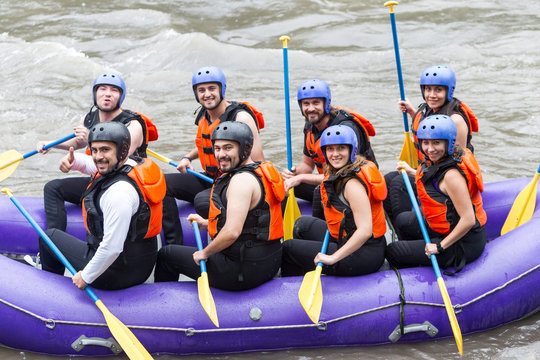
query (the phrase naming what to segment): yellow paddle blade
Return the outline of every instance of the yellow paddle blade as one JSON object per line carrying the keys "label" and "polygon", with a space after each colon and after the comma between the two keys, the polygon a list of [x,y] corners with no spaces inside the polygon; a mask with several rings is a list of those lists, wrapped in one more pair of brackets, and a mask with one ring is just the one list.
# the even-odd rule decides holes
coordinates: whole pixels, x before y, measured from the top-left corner
{"label": "yellow paddle blade", "polygon": [[448,317],[449,318],[454,336],[460,355],[463,355],[463,341],[462,336],[459,325],[446,288],[443,278],[439,277],[437,280],[444,302]]}
{"label": "yellow paddle blade", "polygon": [[408,163],[412,168],[416,168],[418,165],[418,161],[413,141],[411,137],[409,132],[405,132],[405,139],[404,143],[399,159],[400,161],[404,161]]}
{"label": "yellow paddle blade", "polygon": [[10,150],[5,152],[0,155],[0,182],[11,176],[18,166],[23,159],[23,155],[15,150]]}
{"label": "yellow paddle blade", "polygon": [[219,325],[215,303],[210,290],[209,285],[208,279],[207,272],[202,272],[200,277],[197,279],[199,299],[201,304],[207,314],[216,327],[219,327]]}
{"label": "yellow paddle blade", "polygon": [[289,194],[286,205],[284,215],[283,221],[284,231],[284,241],[288,240],[293,238],[293,231],[294,225],[296,221],[301,215],[298,204],[295,197],[294,192],[294,188],[289,189]]}
{"label": "yellow paddle blade", "polygon": [[162,162],[168,163],[172,160],[168,158],[147,148],[146,150],[147,154],[156,158],[159,160],[164,161]]}
{"label": "yellow paddle blade", "polygon": [[321,283],[320,279],[322,270],[322,266],[317,266],[316,270],[308,272],[305,275],[298,294],[299,295],[299,299],[305,311],[313,323],[318,323],[322,306],[323,299]]}
{"label": "yellow paddle blade", "polygon": [[106,320],[108,326],[112,334],[127,355],[132,360],[149,360],[153,358],[135,336],[127,327],[110,312],[100,300],[94,302],[102,312]]}
{"label": "yellow paddle blade", "polygon": [[532,217],[535,209],[537,189],[537,185],[540,175],[537,171],[533,179],[520,193],[516,198],[512,207],[501,230],[501,236],[530,220]]}

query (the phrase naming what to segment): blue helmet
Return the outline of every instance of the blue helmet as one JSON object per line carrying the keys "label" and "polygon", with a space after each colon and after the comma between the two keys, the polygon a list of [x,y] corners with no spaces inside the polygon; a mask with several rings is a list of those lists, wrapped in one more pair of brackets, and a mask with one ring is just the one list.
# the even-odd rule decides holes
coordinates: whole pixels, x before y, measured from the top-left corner
{"label": "blue helmet", "polygon": [[331,93],[330,89],[328,85],[325,81],[318,79],[314,79],[303,82],[298,89],[297,98],[301,111],[302,110],[301,100],[311,98],[325,98],[325,112],[327,115],[330,111],[331,105]]}
{"label": "blue helmet", "polygon": [[447,100],[450,101],[452,100],[456,84],[456,79],[455,75],[453,71],[450,67],[442,65],[437,65],[426,68],[421,75],[420,84],[422,96],[425,101],[423,85],[439,85],[446,86],[448,90],[447,93]]}
{"label": "blue helmet", "polygon": [[426,139],[443,139],[448,141],[447,150],[448,155],[452,155],[454,153],[457,134],[457,128],[453,120],[449,116],[443,115],[431,115],[424,119],[420,124],[417,131],[417,138],[422,152],[421,140]]}
{"label": "blue helmet", "polygon": [[197,97],[196,87],[198,84],[214,82],[220,84],[221,96],[221,100],[225,99],[226,87],[226,79],[224,74],[220,68],[213,66],[204,66],[194,72],[192,79],[192,86],[195,97],[197,102],[199,102],[198,95]]}
{"label": "blue helmet", "polygon": [[116,87],[120,89],[121,95],[116,108],[119,108],[123,102],[126,92],[126,87],[124,81],[121,76],[116,74],[110,73],[104,73],[97,76],[93,83],[92,89],[93,101],[94,105],[97,106],[96,98],[96,94],[97,88],[101,85],[111,85]]}
{"label": "blue helmet", "polygon": [[335,125],[329,127],[323,131],[320,141],[320,146],[327,163],[328,160],[325,149],[326,146],[331,145],[345,144],[351,146],[350,160],[353,164],[356,158],[358,144],[357,137],[354,131],[351,127],[344,125]]}

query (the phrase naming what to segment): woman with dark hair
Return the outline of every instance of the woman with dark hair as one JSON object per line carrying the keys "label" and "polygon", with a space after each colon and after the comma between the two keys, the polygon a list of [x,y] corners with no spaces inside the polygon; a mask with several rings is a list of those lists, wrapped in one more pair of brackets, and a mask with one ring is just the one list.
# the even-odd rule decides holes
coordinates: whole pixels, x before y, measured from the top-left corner
{"label": "woman with dark hair", "polygon": [[[325,129],[319,142],[326,161],[324,179],[321,185],[321,194],[326,221],[309,216],[298,218],[294,228],[294,238],[283,243],[281,276],[292,276],[303,275],[308,271],[313,270],[318,262],[323,262],[323,273],[330,275],[353,276],[376,272],[384,262],[385,237],[386,225],[382,201],[386,196],[386,185],[383,177],[374,163],[357,154],[357,141],[355,133],[349,126],[337,125]],[[327,254],[320,253],[321,243],[327,230],[331,236]]]}
{"label": "woman with dark hair", "polygon": [[430,255],[435,254],[442,267],[455,266],[459,272],[465,264],[478,258],[483,251],[486,241],[485,225],[487,217],[482,204],[483,179],[479,166],[471,151],[456,144],[457,129],[453,120],[447,115],[432,115],[425,119],[418,128],[417,136],[420,147],[425,159],[415,171],[405,163],[398,164],[398,171],[405,170],[409,176],[414,176],[423,214],[428,225],[432,244],[425,244],[420,231],[419,224],[414,211],[410,211],[410,200],[391,204],[394,209],[404,209],[397,212],[395,224],[403,227],[396,229],[401,235],[400,240],[387,246],[386,257],[391,265],[398,267],[431,266]]}

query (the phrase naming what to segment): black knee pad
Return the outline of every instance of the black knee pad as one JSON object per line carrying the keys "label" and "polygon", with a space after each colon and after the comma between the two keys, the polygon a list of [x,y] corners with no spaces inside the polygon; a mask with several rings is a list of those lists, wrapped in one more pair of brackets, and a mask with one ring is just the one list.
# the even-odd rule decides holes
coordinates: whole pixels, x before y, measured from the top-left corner
{"label": "black knee pad", "polygon": [[397,241],[387,245],[385,251],[385,256],[391,266],[395,266],[401,262],[400,259],[409,258],[412,254],[411,248],[407,241]]}
{"label": "black knee pad", "polygon": [[317,218],[306,216],[304,217],[300,217],[295,223],[293,229],[293,238],[300,239],[305,239],[307,238],[305,234],[307,233],[312,225],[317,219]]}
{"label": "black knee pad", "polygon": [[[398,177],[394,177],[390,185],[389,197],[391,202],[393,216],[396,218],[398,214],[402,212],[412,210],[412,204],[403,178],[404,177],[400,176]],[[415,192],[414,182],[412,180],[411,184],[413,188],[413,192]]]}
{"label": "black knee pad", "polygon": [[324,212],[320,190],[320,185],[318,185],[315,189],[313,194],[312,211],[312,216],[323,220],[325,219]]}
{"label": "black knee pad", "polygon": [[422,235],[420,227],[416,215],[415,211],[404,211],[397,215],[394,222],[394,226],[400,240],[413,240],[422,239]]}
{"label": "black knee pad", "polygon": [[391,184],[394,178],[400,174],[396,171],[392,171],[384,175],[386,185],[387,189],[387,196],[383,201],[383,205],[385,213],[387,214],[391,221],[393,221],[394,217],[394,215],[392,211],[392,201],[390,196],[391,190]]}
{"label": "black knee pad", "polygon": [[194,207],[196,212],[201,216],[206,219],[208,218],[209,214],[211,189],[206,189],[196,194],[194,200]]}

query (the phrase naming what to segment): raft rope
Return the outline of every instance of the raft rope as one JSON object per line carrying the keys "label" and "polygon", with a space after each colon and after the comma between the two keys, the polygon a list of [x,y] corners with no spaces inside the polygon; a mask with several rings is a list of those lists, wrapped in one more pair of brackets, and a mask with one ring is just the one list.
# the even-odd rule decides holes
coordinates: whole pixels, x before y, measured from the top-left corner
{"label": "raft rope", "polygon": [[400,297],[399,295],[400,301],[400,307],[399,316],[401,336],[405,335],[404,334],[404,306],[405,306],[407,302],[406,303],[404,288],[402,280],[401,275],[398,269],[394,267],[391,268],[393,269],[396,274],[398,281],[400,289]]}
{"label": "raft rope", "polygon": [[391,237],[391,242],[393,242],[397,241],[397,234],[393,225],[391,221],[390,222],[390,218],[386,211],[384,211],[386,223],[390,231]]}
{"label": "raft rope", "polygon": [[[244,331],[274,330],[279,329],[307,328],[316,327],[320,330],[326,330],[327,325],[359,316],[369,313],[397,306],[401,306],[402,302],[397,302],[358,312],[326,321],[321,321],[317,324],[290,325],[276,326],[227,328],[205,329],[198,330],[191,328],[183,328],[169,327],[149,326],[127,325],[128,328],[135,329],[150,330],[171,331],[184,332],[187,336],[191,336],[197,333],[210,333],[221,332]],[[57,324],[108,327],[106,323],[83,322],[64,320],[58,320],[47,318],[13,304],[1,298],[0,303],[6,305],[44,322],[49,329],[53,329]],[[531,273],[540,268],[540,264],[501,285],[463,304],[454,305],[453,308],[459,312],[464,308],[506,287]],[[424,302],[408,301],[407,304],[424,306],[428,306],[444,308],[444,304]]]}

